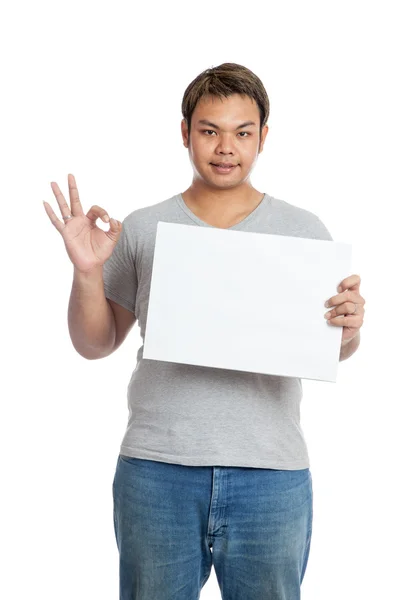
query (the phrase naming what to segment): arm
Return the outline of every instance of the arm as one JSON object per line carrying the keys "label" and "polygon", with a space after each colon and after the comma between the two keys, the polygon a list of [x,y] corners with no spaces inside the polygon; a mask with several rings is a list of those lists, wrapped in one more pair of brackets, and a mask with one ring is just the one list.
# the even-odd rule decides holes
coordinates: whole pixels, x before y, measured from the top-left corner
{"label": "arm", "polygon": [[74,268],[74,275],[68,310],[68,324],[70,336],[74,347],[80,355],[89,360],[106,357],[115,350],[116,325],[113,311],[105,296],[103,280],[103,267],[99,266],[91,274],[85,274]]}
{"label": "arm", "polygon": [[360,342],[360,332],[358,332],[358,334],[352,339],[348,342],[346,343],[341,345],[339,361],[342,361],[347,359],[354,354],[354,352],[358,349]]}

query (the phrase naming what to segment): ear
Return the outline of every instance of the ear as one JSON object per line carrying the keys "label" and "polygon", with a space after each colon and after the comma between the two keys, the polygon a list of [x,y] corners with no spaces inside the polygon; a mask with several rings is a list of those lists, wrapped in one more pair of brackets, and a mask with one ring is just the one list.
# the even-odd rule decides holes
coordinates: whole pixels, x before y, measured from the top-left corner
{"label": "ear", "polygon": [[260,145],[259,149],[259,153],[261,153],[263,149],[264,144],[269,128],[266,124],[262,129],[261,134]]}
{"label": "ear", "polygon": [[181,124],[181,132],[184,146],[187,148],[188,148],[188,137],[189,139],[188,132],[188,127],[186,119],[182,119]]}

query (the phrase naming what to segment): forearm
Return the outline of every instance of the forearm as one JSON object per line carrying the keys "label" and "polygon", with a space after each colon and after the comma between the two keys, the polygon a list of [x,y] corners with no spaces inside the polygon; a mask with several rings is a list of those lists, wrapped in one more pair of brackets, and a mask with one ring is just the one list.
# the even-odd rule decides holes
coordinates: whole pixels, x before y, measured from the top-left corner
{"label": "forearm", "polygon": [[105,357],[111,354],[115,341],[115,319],[111,308],[105,296],[103,278],[103,266],[99,268],[89,275],[81,273],[74,268],[74,275],[68,310],[68,324],[70,336],[74,347],[80,355],[87,359],[91,360]]}
{"label": "forearm", "polygon": [[360,332],[358,332],[358,333],[350,342],[343,346],[341,346],[340,353],[339,361],[342,361],[347,359],[354,354],[357,349],[358,349],[360,342]]}

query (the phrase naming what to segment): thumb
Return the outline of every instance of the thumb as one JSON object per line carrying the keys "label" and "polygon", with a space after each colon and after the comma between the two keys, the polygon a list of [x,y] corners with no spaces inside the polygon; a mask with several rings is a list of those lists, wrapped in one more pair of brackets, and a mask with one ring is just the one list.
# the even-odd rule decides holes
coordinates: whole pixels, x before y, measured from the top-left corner
{"label": "thumb", "polygon": [[108,232],[105,232],[108,237],[115,243],[117,242],[119,237],[122,230],[122,223],[112,218],[110,220],[110,228]]}

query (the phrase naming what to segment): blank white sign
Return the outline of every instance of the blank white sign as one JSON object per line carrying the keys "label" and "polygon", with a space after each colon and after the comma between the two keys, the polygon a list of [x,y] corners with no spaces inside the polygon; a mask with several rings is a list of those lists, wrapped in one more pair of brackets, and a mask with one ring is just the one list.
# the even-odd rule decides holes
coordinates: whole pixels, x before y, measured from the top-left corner
{"label": "blank white sign", "polygon": [[342,327],[328,325],[323,315],[328,309],[323,305],[327,299],[338,294],[337,287],[342,280],[351,274],[351,245],[347,243],[158,222],[143,357],[147,359],[275,375],[335,382],[339,361]]}

